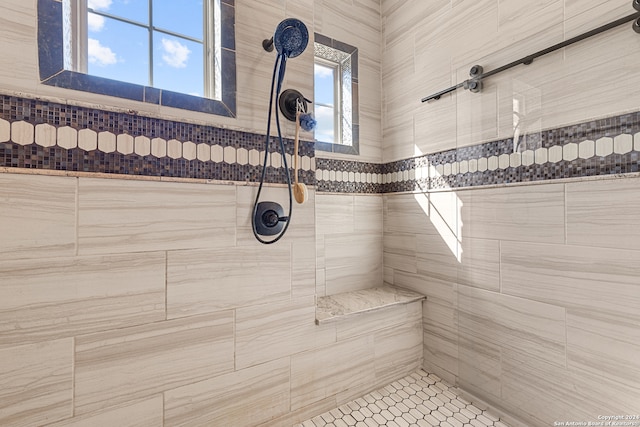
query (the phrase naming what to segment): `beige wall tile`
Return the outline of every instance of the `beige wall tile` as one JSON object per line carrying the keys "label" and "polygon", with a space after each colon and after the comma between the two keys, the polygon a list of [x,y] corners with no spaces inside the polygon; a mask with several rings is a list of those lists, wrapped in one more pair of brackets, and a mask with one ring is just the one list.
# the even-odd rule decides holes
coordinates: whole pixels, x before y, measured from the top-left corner
{"label": "beige wall tile", "polygon": [[136,402],[132,402],[96,413],[83,416],[74,417],[70,419],[49,425],[47,424],[48,427],[106,427],[110,426],[133,427],[163,427],[163,399],[162,395],[158,395]]}
{"label": "beige wall tile", "polygon": [[2,67],[0,76],[6,89],[36,91],[38,68],[35,60],[38,54],[34,41],[35,11],[36,4],[26,4],[17,0],[11,0],[3,4],[2,22],[0,36],[0,48],[5,53],[6,67]]}
{"label": "beige wall tile", "polygon": [[481,288],[494,291],[499,291],[500,287],[500,242],[496,240],[482,239],[477,239],[468,237],[461,239],[461,249],[460,262],[458,268],[458,276],[457,280],[459,284]]}
{"label": "beige wall tile", "polygon": [[640,220],[640,191],[637,178],[619,180],[612,180],[567,184],[567,243],[571,244],[613,248],[640,250],[640,245],[639,233],[637,227],[629,227],[629,224],[637,224]]}
{"label": "beige wall tile", "polygon": [[547,47],[563,40],[553,38],[557,34],[554,29],[562,26],[564,17],[564,0],[538,0],[530,2],[526,5],[521,2],[509,0],[500,0],[498,7],[498,26],[500,47],[514,45],[521,49],[520,56],[514,55],[514,59],[525,54],[535,52],[545,47],[532,47],[527,39],[544,37]]}
{"label": "beige wall tile", "polygon": [[[456,97],[446,97],[415,112],[415,155],[428,154],[446,150],[456,147],[457,126]],[[452,85],[450,67],[450,53],[441,47],[431,55],[435,62],[446,65],[446,72],[440,72],[441,78],[432,82],[429,86],[422,84],[425,88],[421,93],[425,96],[439,91]]]}
{"label": "beige wall tile", "polygon": [[7,174],[1,174],[0,179],[0,198],[4,201],[0,206],[0,217],[4,218],[0,225],[0,233],[3,237],[0,252],[2,259],[10,259],[70,256],[75,255],[76,229],[75,225],[76,207],[76,192],[77,182],[76,178]]}
{"label": "beige wall tile", "polygon": [[315,321],[315,298],[311,296],[284,302],[259,305],[236,309],[236,318],[235,346],[236,362],[236,369],[240,369],[333,343],[336,341],[336,328],[334,324],[316,326]]}
{"label": "beige wall tile", "polygon": [[353,233],[355,229],[354,212],[355,214],[354,196],[350,195],[332,195],[318,194],[316,197],[316,214],[317,222],[316,227],[317,233],[327,235],[341,233]]}
{"label": "beige wall tile", "polygon": [[[640,381],[640,362],[637,356],[640,350],[640,316],[626,316],[613,311],[606,313],[594,313],[590,311],[574,312],[568,309],[567,316],[567,352],[568,366],[578,371],[586,371],[594,375],[604,375],[611,380],[636,389]],[[640,396],[640,389],[635,395]]]}
{"label": "beige wall tile", "polygon": [[316,242],[310,239],[306,240],[297,240],[292,242],[291,253],[291,291],[292,297],[298,297],[311,295],[315,295],[316,285]]}
{"label": "beige wall tile", "polygon": [[627,0],[609,0],[606,4],[607,7],[602,7],[606,5],[598,0],[565,0],[565,12],[568,18],[569,18],[579,15],[585,15],[585,19],[597,19],[602,14],[602,10],[607,9],[613,9],[615,10],[624,8],[628,12],[629,5]]}
{"label": "beige wall tile", "polygon": [[85,254],[185,249],[224,247],[235,244],[235,187],[182,183],[89,179],[81,178],[79,186],[79,253]]}
{"label": "beige wall tile", "polygon": [[272,247],[267,250],[263,248],[231,248],[216,250],[172,251],[167,254],[167,318],[177,318],[265,302],[289,299],[291,291],[291,258],[289,245],[282,247]]}
{"label": "beige wall tile", "polygon": [[461,389],[488,400],[500,401],[501,395],[501,384],[502,380],[501,363],[501,355],[502,351],[501,347],[484,339],[475,337],[472,330],[464,329],[465,325],[461,323],[460,338],[458,341],[458,375],[457,382]]}
{"label": "beige wall tile", "polygon": [[437,16],[451,8],[450,3],[445,4],[435,1],[411,0],[399,0],[401,1],[381,0],[381,12],[384,18],[383,25],[383,34],[386,44],[392,43],[397,35],[405,32],[407,28],[413,28],[426,16]]}
{"label": "beige wall tile", "polygon": [[416,256],[417,250],[416,235],[407,233],[384,233],[383,241],[384,257],[384,267],[400,270],[410,273],[417,273],[417,263]]}
{"label": "beige wall tile", "polygon": [[389,328],[379,331],[374,334],[374,340],[375,358],[374,362],[376,383],[382,386],[394,381],[413,372],[421,366],[423,357],[423,338],[422,321],[418,316],[411,319],[407,319],[405,323],[399,326]]}
{"label": "beige wall tile", "polygon": [[415,194],[411,195],[401,195],[385,196],[384,224],[385,232],[406,233],[411,234],[415,233],[424,234],[438,234],[438,231],[430,220],[430,203],[428,194]]}
{"label": "beige wall tile", "polygon": [[345,319],[335,323],[337,334],[337,339],[341,341],[357,336],[369,334],[375,331],[395,326],[400,326],[407,323],[411,323],[422,318],[422,302],[417,301],[412,303],[395,306],[390,307],[366,314]]}
{"label": "beige wall tile", "polygon": [[326,291],[328,295],[343,292],[374,287],[382,285],[382,234],[359,234],[350,234],[328,235],[325,238],[325,252]]}
{"label": "beige wall tile", "polygon": [[455,283],[442,280],[433,280],[422,274],[416,274],[406,273],[402,271],[394,271],[394,285],[400,287],[410,289],[427,296],[428,300],[437,301],[441,304],[448,305],[452,305],[455,300]]}
{"label": "beige wall tile", "polygon": [[383,231],[383,215],[382,196],[380,195],[353,196],[354,206],[354,231],[359,232],[369,232],[378,233]]}
{"label": "beige wall tile", "polygon": [[73,393],[73,339],[64,339],[63,340],[51,341],[36,344],[0,349],[0,418],[0,425],[13,426],[40,426],[46,423],[70,417],[73,413],[72,401]]}
{"label": "beige wall tile", "polygon": [[319,349],[292,356],[291,361],[291,409],[296,410],[353,387],[372,387],[375,381],[374,352],[374,340],[372,334],[362,337],[341,342]]}
{"label": "beige wall tile", "polygon": [[289,386],[290,364],[289,357],[257,366],[237,371],[165,392],[165,426],[227,426],[252,427],[289,412]]}
{"label": "beige wall tile", "polygon": [[535,425],[548,425],[559,419],[574,420],[597,421],[596,416],[606,414],[624,414],[635,413],[640,396],[637,387],[631,387],[602,376],[551,365],[532,358],[522,353],[507,352],[502,354],[502,402],[506,409],[517,412],[523,420]]}
{"label": "beige wall tile", "polygon": [[579,404],[576,398],[584,392],[580,390],[571,390],[575,383],[571,375],[563,368],[542,363],[534,359],[519,354],[505,353],[503,357],[502,378],[502,395],[503,399],[500,403],[508,410],[517,408],[516,412],[526,422],[533,425],[546,425],[560,419],[590,420],[597,414],[591,412],[595,406],[592,397],[588,398],[590,408],[588,412],[583,409],[583,405]]}
{"label": "beige wall tile", "polygon": [[440,304],[430,299],[423,301],[423,336],[424,358],[429,367],[437,366],[439,368],[448,372],[452,375],[458,375],[458,333],[457,312],[455,308],[449,305]]}
{"label": "beige wall tile", "polygon": [[454,192],[437,192],[433,193],[418,193],[411,195],[396,196],[387,198],[386,218],[386,232],[417,233],[423,235],[436,236],[448,246],[451,253],[456,257],[459,252],[459,244],[460,232],[459,220],[461,204],[458,195]]}
{"label": "beige wall tile", "polygon": [[475,190],[468,194],[460,192],[459,196],[462,201],[462,240],[467,237],[490,239],[511,240],[535,242],[564,243],[564,185],[560,184],[548,184],[550,185],[479,190]]}
{"label": "beige wall tile", "polygon": [[165,253],[127,254],[126,255],[44,259],[37,261],[26,260],[16,261],[0,261],[0,275],[2,282],[0,289],[0,347],[43,341],[104,330],[113,329],[161,320],[165,319]]}
{"label": "beige wall tile", "polygon": [[[498,138],[498,123],[496,119],[498,111],[498,93],[497,82],[489,80],[483,81],[483,87],[481,93],[472,93],[469,91],[458,92],[456,95],[457,104],[456,109],[457,116],[456,121],[457,126],[456,140],[458,148],[476,144],[480,141],[492,140]],[[468,79],[469,71],[471,64],[464,64],[458,69],[456,81],[460,82]],[[465,62],[469,59],[464,58]]]}
{"label": "beige wall tile", "polygon": [[232,310],[209,315],[169,321],[84,336],[76,338],[75,363],[75,382],[74,401],[76,414],[87,413],[209,378],[233,370],[234,364],[233,331],[234,327]]}
{"label": "beige wall tile", "polygon": [[427,284],[429,290],[427,296],[441,303],[453,304],[453,300],[451,292],[457,281],[457,274],[459,266],[456,253],[452,253],[451,248],[442,240],[440,236],[424,235],[419,235],[417,238],[417,271],[419,276],[423,277]]}
{"label": "beige wall tile", "polygon": [[255,427],[268,427],[279,426],[288,427],[296,424],[297,423],[301,423],[318,415],[335,409],[338,405],[336,401],[336,396],[332,395],[332,396],[301,408],[287,413],[287,414],[260,424]]}
{"label": "beige wall tile", "polygon": [[584,312],[615,312],[623,316],[637,316],[640,299],[640,285],[637,280],[640,273],[640,252],[634,251],[563,245],[522,244],[503,242],[501,259],[502,267],[502,291],[512,295],[557,305]]}
{"label": "beige wall tile", "polygon": [[566,364],[565,350],[566,345],[565,322],[566,313],[564,308],[482,290],[465,286],[458,286],[458,302],[460,337],[468,335],[476,340],[481,340],[512,350],[526,353],[530,356],[539,358],[549,363],[561,366]]}

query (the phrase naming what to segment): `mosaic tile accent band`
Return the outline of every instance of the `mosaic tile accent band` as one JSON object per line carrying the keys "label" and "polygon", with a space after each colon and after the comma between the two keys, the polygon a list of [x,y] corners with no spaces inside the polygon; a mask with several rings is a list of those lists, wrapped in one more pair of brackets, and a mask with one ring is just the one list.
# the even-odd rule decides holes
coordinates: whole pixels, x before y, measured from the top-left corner
{"label": "mosaic tile accent band", "polygon": [[[75,106],[5,95],[0,97],[0,167],[30,168],[37,169],[252,182],[259,181],[264,155],[264,135],[247,132]],[[499,140],[382,164],[352,161],[315,158],[314,142],[301,141],[299,180],[322,192],[355,193],[370,193],[374,194],[454,188],[631,173],[640,172],[640,111],[507,139]],[[285,183],[286,179],[281,157],[276,151],[277,139],[271,136],[266,181],[270,183]],[[292,140],[286,139],[287,165],[292,166]]]}
{"label": "mosaic tile accent band", "polygon": [[[265,154],[265,135],[147,117],[131,114],[105,111],[8,96],[0,96],[0,167],[10,167],[152,176],[175,177],[250,182],[259,181]],[[310,185],[315,185],[315,158],[313,142],[300,141],[299,180]],[[286,183],[285,172],[280,154],[276,152],[277,138],[271,136],[266,181],[272,183]],[[293,140],[285,139],[287,166],[292,167]]]}
{"label": "mosaic tile accent band", "polygon": [[[490,142],[392,162],[381,165],[318,159],[316,172],[317,190],[331,192],[389,193],[479,186],[632,173],[640,171],[640,111],[627,114],[522,136],[516,139],[512,138]],[[372,185],[364,185],[369,183],[370,172]],[[364,180],[362,172],[367,172]]]}

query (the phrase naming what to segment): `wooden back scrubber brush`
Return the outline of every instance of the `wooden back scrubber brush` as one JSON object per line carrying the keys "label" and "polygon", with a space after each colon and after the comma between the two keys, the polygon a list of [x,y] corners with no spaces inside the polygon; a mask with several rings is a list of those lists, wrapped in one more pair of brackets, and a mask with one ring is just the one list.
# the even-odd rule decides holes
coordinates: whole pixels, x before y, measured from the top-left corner
{"label": "wooden back scrubber brush", "polygon": [[300,115],[301,113],[298,108],[295,120],[296,124],[294,144],[294,184],[293,189],[294,197],[297,203],[300,204],[304,203],[308,198],[308,191],[307,186],[303,183],[298,183],[298,156],[299,148],[300,120]]}

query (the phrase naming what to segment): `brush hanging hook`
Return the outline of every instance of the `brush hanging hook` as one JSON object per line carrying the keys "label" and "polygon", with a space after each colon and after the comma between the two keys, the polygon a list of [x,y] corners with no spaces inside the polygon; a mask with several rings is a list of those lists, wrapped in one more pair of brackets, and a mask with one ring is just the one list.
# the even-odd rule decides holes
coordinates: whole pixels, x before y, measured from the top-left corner
{"label": "brush hanging hook", "polygon": [[310,101],[305,99],[301,100],[298,98],[296,98],[296,109],[297,113],[302,113],[300,114],[307,113],[307,102],[311,102]]}

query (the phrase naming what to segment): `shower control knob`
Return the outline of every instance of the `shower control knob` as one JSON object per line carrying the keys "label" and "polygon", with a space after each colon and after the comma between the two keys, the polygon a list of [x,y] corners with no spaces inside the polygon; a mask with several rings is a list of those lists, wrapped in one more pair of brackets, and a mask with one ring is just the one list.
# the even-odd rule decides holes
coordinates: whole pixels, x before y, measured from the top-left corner
{"label": "shower control knob", "polygon": [[276,235],[281,232],[284,226],[284,223],[288,221],[289,217],[284,215],[284,211],[281,205],[275,202],[259,202],[255,208],[253,222],[255,226],[257,234],[264,236],[271,236]]}

